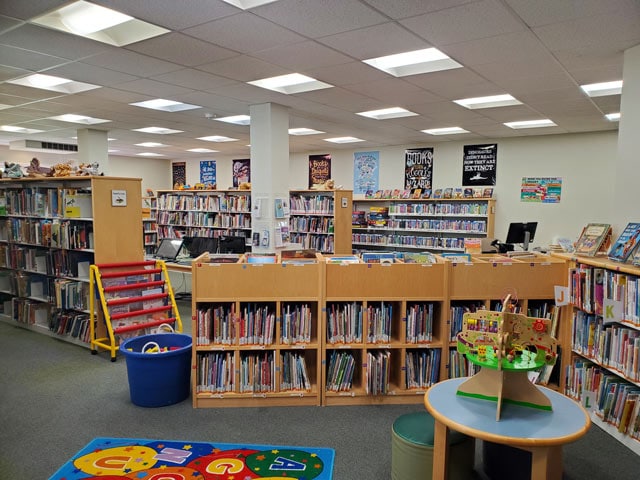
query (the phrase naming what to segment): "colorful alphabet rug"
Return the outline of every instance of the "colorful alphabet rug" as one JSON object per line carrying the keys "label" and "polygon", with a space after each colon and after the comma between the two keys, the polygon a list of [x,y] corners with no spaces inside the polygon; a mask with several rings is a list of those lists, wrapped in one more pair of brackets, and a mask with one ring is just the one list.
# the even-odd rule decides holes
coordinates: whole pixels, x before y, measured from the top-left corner
{"label": "colorful alphabet rug", "polygon": [[281,480],[331,480],[335,453],[333,449],[285,446],[250,445],[118,438],[95,438],[53,475],[49,480],[74,480],[81,479],[104,480],[165,480],[249,480],[258,479]]}

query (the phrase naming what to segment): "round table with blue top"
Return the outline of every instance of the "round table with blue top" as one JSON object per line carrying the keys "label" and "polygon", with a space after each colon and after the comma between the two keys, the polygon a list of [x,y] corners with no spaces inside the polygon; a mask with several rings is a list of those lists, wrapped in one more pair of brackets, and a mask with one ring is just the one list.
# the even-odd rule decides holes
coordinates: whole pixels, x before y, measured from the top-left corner
{"label": "round table with blue top", "polygon": [[434,385],[425,393],[424,402],[427,411],[435,418],[435,428],[433,474],[433,480],[447,480],[448,437],[449,429],[468,435],[474,438],[518,448],[531,453],[531,480],[562,480],[562,446],[578,439],[586,433],[591,423],[588,413],[580,404],[561,394],[545,387],[537,387],[551,400],[551,410],[544,410],[510,403],[503,406],[500,420],[496,420],[496,402],[456,394],[459,387],[468,377],[445,380]]}

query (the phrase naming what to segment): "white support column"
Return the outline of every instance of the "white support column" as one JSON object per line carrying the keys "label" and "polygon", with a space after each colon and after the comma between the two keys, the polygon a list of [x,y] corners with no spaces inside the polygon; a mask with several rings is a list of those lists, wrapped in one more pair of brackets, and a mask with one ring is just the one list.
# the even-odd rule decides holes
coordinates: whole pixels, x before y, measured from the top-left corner
{"label": "white support column", "polygon": [[78,145],[78,162],[87,164],[98,163],[100,172],[108,176],[109,170],[108,145],[108,131],[92,129],[77,129]]}
{"label": "white support column", "polygon": [[[288,225],[289,215],[277,219],[275,207],[276,202],[285,201],[289,204],[288,174],[289,170],[289,143],[288,132],[289,120],[287,108],[276,104],[269,103],[250,106],[251,172],[252,214],[252,251],[260,253],[274,252],[278,250],[276,234],[279,223],[284,222]],[[256,247],[256,236],[259,243]]]}
{"label": "white support column", "polygon": [[640,202],[640,190],[638,186],[638,182],[640,167],[640,137],[638,133],[640,129],[640,78],[640,44],[625,51],[624,56],[623,79],[623,85],[620,110],[621,116],[618,135],[618,147],[617,158],[609,160],[603,159],[602,168],[610,168],[605,164],[609,162],[615,170],[615,186],[613,190],[613,200],[610,208],[614,237],[618,236],[629,221],[639,221],[637,207]]}

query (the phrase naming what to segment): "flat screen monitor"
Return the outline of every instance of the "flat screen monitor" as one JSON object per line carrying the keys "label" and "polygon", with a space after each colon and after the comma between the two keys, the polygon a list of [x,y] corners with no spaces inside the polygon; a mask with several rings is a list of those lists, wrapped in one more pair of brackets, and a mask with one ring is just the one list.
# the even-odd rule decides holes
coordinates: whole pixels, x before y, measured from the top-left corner
{"label": "flat screen monitor", "polygon": [[204,237],[199,237],[185,237],[183,247],[187,254],[192,258],[197,258],[205,252],[208,252],[214,254],[218,252],[219,244],[218,238]]}
{"label": "flat screen monitor", "polygon": [[178,255],[183,244],[183,239],[173,239],[165,238],[161,240],[161,241],[156,250],[154,257],[160,260],[169,261],[175,261]]}
{"label": "flat screen monitor", "polygon": [[246,249],[246,241],[245,237],[235,236],[224,236],[219,238],[219,253],[236,253],[238,254],[245,253]]}
{"label": "flat screen monitor", "polygon": [[508,244],[522,244],[524,250],[528,250],[529,243],[534,240],[534,238],[537,226],[537,222],[521,222],[519,223],[510,223],[507,235],[506,242]]}

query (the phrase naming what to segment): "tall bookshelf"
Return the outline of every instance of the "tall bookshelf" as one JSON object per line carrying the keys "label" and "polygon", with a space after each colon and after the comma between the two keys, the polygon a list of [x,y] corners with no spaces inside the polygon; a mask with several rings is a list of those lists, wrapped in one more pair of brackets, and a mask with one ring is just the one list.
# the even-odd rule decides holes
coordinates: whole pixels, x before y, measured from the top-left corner
{"label": "tall bookshelf", "polygon": [[192,363],[194,375],[193,382],[193,407],[285,406],[308,405],[320,405],[322,388],[320,370],[324,304],[322,299],[324,271],[320,262],[296,264],[282,264],[213,263],[206,252],[192,263],[192,322],[193,348]]}
{"label": "tall bookshelf", "polygon": [[161,190],[156,192],[158,208],[157,213],[158,239],[188,236],[208,237],[233,236],[251,237],[251,192],[243,190]]}
{"label": "tall bookshelf", "polygon": [[[0,290],[2,305],[1,320],[67,341],[89,347],[89,265],[95,263],[138,261],[143,259],[141,199],[141,179],[99,176],[95,177],[76,177],[5,179],[0,180]],[[98,330],[104,329],[104,325],[98,324]]]}
{"label": "tall bookshelf", "polygon": [[568,254],[553,254],[569,261],[569,300],[572,306],[571,317],[571,328],[566,333],[566,342],[570,347],[571,356],[567,369],[567,379],[564,393],[580,402],[588,411],[593,422],[636,453],[640,455],[640,431],[638,427],[640,411],[640,398],[628,395],[640,394],[640,303],[638,299],[640,282],[640,268],[600,257],[585,257]]}
{"label": "tall bookshelf", "polygon": [[142,196],[142,211],[143,233],[143,242],[145,255],[150,255],[154,254],[158,243],[157,206],[157,198],[154,196]]}
{"label": "tall bookshelf", "polygon": [[351,225],[352,203],[352,191],[344,190],[291,190],[290,195],[290,230],[291,242],[300,244],[305,248],[312,248],[324,254],[346,254],[351,253]]}
{"label": "tall bookshelf", "polygon": [[368,216],[373,212],[376,219],[365,226],[354,226],[352,238],[353,248],[359,250],[378,249],[431,251],[435,253],[448,252],[463,252],[465,238],[493,238],[494,232],[495,198],[465,198],[462,199],[354,199],[354,212],[361,212]]}

